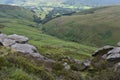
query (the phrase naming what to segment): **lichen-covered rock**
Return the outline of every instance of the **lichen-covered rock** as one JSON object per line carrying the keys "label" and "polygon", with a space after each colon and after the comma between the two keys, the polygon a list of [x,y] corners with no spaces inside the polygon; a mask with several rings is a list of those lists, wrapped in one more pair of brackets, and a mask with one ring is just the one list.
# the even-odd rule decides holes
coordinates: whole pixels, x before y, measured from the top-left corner
{"label": "lichen-covered rock", "polygon": [[15,50],[19,52],[25,54],[23,55],[31,56],[36,59],[42,61],[46,63],[53,63],[56,61],[47,58],[43,56],[37,51],[36,47],[27,43],[29,39],[27,37],[15,34],[11,35],[6,35],[1,33],[0,36],[0,45],[7,47],[11,47],[10,48]]}
{"label": "lichen-covered rock", "polygon": [[79,61],[81,60],[76,60],[76,62],[72,65],[72,69],[76,71],[83,71],[89,68],[91,64],[91,61],[89,60]]}
{"label": "lichen-covered rock", "polygon": [[7,38],[3,40],[2,45],[6,47],[10,46],[16,43],[15,40],[7,39]]}
{"label": "lichen-covered rock", "polygon": [[58,61],[70,63],[75,63],[75,59],[72,58],[68,56],[64,57],[62,57],[58,59]]}
{"label": "lichen-covered rock", "polygon": [[25,54],[30,54],[38,52],[37,51],[37,49],[33,46],[29,44],[23,44],[17,43],[13,45],[12,44],[11,48],[17,50],[19,52],[21,52]]}
{"label": "lichen-covered rock", "polygon": [[107,53],[103,55],[103,59],[104,58],[110,61],[115,61],[120,60],[120,47],[116,47],[112,50],[111,50]]}
{"label": "lichen-covered rock", "polygon": [[70,70],[71,69],[70,65],[67,65],[69,64],[65,62],[63,65],[65,70]]}
{"label": "lichen-covered rock", "polygon": [[0,34],[0,44],[3,45],[4,38],[5,40],[7,38],[7,35],[4,34]]}
{"label": "lichen-covered rock", "polygon": [[119,43],[118,41],[117,46],[120,47],[120,42]]}
{"label": "lichen-covered rock", "polygon": [[109,46],[105,46],[95,51],[95,53],[91,55],[94,56],[101,55],[101,56],[105,54],[114,48],[115,47],[111,46],[107,45]]}
{"label": "lichen-covered rock", "polygon": [[119,61],[116,65],[115,63],[114,70],[115,71],[120,71],[120,62]]}
{"label": "lichen-covered rock", "polygon": [[91,61],[90,60],[87,60],[83,61],[83,63],[86,67],[90,67],[91,63]]}
{"label": "lichen-covered rock", "polygon": [[14,40],[18,43],[24,43],[28,42],[29,39],[27,37],[15,34],[11,35],[9,35],[8,38],[12,40]]}
{"label": "lichen-covered rock", "polygon": [[7,47],[8,46],[10,46],[16,43],[26,43],[29,39],[26,37],[14,34],[15,35],[10,35],[8,36],[4,34],[0,34],[0,44]]}

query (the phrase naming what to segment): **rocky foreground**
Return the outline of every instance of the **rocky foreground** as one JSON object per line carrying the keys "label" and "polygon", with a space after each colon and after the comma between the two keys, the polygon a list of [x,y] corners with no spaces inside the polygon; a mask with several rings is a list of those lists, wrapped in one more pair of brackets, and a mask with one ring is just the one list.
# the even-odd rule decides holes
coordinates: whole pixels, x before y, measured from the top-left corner
{"label": "rocky foreground", "polygon": [[107,60],[108,62],[112,62],[117,63],[120,68],[120,64],[119,66],[120,62],[120,42],[116,45],[118,46],[110,46],[108,45],[101,48],[95,51],[95,53],[91,56],[95,57],[99,57],[101,59]]}
{"label": "rocky foreground", "polygon": [[39,59],[40,60],[46,61],[50,61],[53,62],[51,61],[55,62],[54,61],[49,59],[45,57],[40,54],[35,46],[31,45],[28,43],[29,39],[28,37],[27,39],[27,37],[15,34],[12,35],[0,34],[0,43],[2,46],[9,47],[12,49],[22,53],[25,55],[30,55],[34,57],[35,58]]}
{"label": "rocky foreground", "polygon": [[[32,56],[38,60],[46,61],[47,62],[51,62],[49,63],[54,62],[56,61],[49,59],[48,58],[43,56],[40,54],[35,46],[31,45],[28,43],[29,40],[30,39],[24,36],[19,35],[15,34],[11,35],[2,34],[1,32],[0,37],[0,43],[2,46],[9,47],[12,49],[24,54],[24,55],[28,55]],[[81,68],[77,67],[75,68],[78,70],[83,70],[87,68],[90,64],[90,61],[86,60],[82,62],[78,60],[73,59],[69,57],[63,57],[65,58],[61,58],[60,61],[64,62],[62,63],[64,67],[66,70],[70,70],[71,69],[70,65],[67,64],[70,63],[75,63],[77,66],[79,64],[83,66]]]}
{"label": "rocky foreground", "polygon": [[[22,63],[22,64],[19,64],[19,62],[20,61],[15,58],[15,55],[13,56],[12,57],[13,60],[15,59],[15,61],[13,61],[11,59],[11,55],[13,54],[6,55],[7,56],[6,59],[9,57],[8,62],[17,67],[18,68],[21,68],[21,67],[25,70],[28,68],[31,72],[31,68],[37,71],[37,73],[35,71],[34,75],[41,71],[39,71],[39,67],[44,65],[45,71],[49,73],[52,77],[51,79],[48,73],[48,75],[46,74],[43,76],[49,76],[49,78],[43,77],[41,75],[42,80],[120,80],[120,43],[119,43],[115,46],[110,46],[108,45],[101,48],[97,50],[92,54],[92,58],[91,59],[79,60],[74,59],[68,56],[62,57],[55,61],[51,59],[46,58],[48,57],[43,56],[40,54],[35,46],[31,45],[28,43],[29,39],[27,37],[15,34],[12,35],[0,34],[0,45],[4,46],[5,47],[11,47],[9,48],[20,53],[26,56],[32,56],[32,58],[27,57],[25,58],[30,59],[30,61],[33,61],[35,59],[35,62],[33,62],[37,65],[30,64],[32,65],[32,67],[28,64],[29,60],[26,64],[23,59],[22,61],[21,59]],[[36,65],[38,68],[38,69],[35,67]],[[22,65],[25,64],[26,66]],[[37,59],[38,62],[36,62]],[[18,67],[18,63],[19,65],[19,67]],[[44,72],[40,73],[43,74],[43,73]],[[17,66],[16,64],[17,62]],[[33,73],[32,71],[31,73]],[[29,68],[28,66],[29,65]],[[38,77],[39,79],[39,76]]]}

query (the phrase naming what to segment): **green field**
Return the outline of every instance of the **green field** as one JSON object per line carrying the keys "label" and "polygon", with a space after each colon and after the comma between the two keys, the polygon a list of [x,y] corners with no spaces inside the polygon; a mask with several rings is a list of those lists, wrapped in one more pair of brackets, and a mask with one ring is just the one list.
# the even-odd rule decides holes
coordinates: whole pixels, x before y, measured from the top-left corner
{"label": "green field", "polygon": [[120,32],[120,12],[119,5],[115,6],[110,6],[101,8],[97,8],[83,11],[84,12],[77,13],[71,16],[63,16],[50,21],[44,25],[43,29],[45,33],[49,34],[53,36],[55,36],[62,39],[72,41],[81,43],[89,45],[98,46],[102,46],[108,44],[114,45],[115,44],[120,40],[119,34]]}

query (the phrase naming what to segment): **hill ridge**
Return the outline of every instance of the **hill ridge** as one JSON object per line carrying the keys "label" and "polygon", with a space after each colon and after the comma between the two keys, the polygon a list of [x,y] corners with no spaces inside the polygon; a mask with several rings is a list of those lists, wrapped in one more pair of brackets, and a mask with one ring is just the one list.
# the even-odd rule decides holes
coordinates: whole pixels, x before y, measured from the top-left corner
{"label": "hill ridge", "polygon": [[116,43],[120,40],[120,38],[118,38],[118,36],[120,29],[119,25],[120,23],[120,11],[119,9],[120,5],[116,5],[118,6],[114,6],[99,8],[95,8],[78,13],[75,14],[70,16],[64,16],[57,18],[54,19],[45,24],[43,28],[44,32],[51,35],[67,40],[73,41],[81,43],[87,43],[91,45],[91,44],[97,46],[103,46],[105,44],[112,44],[112,45]]}

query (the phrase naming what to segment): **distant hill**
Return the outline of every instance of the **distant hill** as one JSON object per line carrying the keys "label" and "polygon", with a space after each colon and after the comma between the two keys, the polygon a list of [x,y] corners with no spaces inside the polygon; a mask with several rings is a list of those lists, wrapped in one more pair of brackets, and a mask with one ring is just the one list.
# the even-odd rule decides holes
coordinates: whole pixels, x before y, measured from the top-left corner
{"label": "distant hill", "polygon": [[33,6],[38,5],[40,5],[42,3],[49,3],[47,2],[56,3],[61,3],[69,5],[79,6],[83,5],[96,6],[102,6],[109,5],[120,4],[120,0],[4,0],[0,1],[0,3],[7,4],[14,4],[22,6],[24,5],[28,6],[26,5],[35,5]]}
{"label": "distant hill", "polygon": [[50,21],[44,25],[43,29],[45,33],[49,34],[53,36],[55,36],[59,38],[76,42],[87,44],[98,46],[101,46],[107,44],[113,44],[117,43],[120,39],[119,35],[120,31],[120,5],[116,6],[113,6],[97,8],[92,9],[83,11],[83,12],[78,13],[71,16],[63,16]]}
{"label": "distant hill", "polygon": [[32,22],[33,18],[33,14],[35,14],[31,11],[27,9],[20,7],[16,6],[4,5],[0,5],[0,18],[4,18],[7,17],[5,18],[19,19],[31,20]]}
{"label": "distant hill", "polygon": [[86,5],[94,7],[97,6],[104,6],[109,5],[120,4],[120,0],[65,0],[64,4],[65,3],[66,4],[79,6],[82,5]]}
{"label": "distant hill", "polygon": [[62,0],[3,0],[1,1],[0,2],[0,3],[5,4],[9,4],[21,6],[37,6],[41,4],[42,3],[49,3],[47,2],[56,3],[62,3],[64,1]]}

